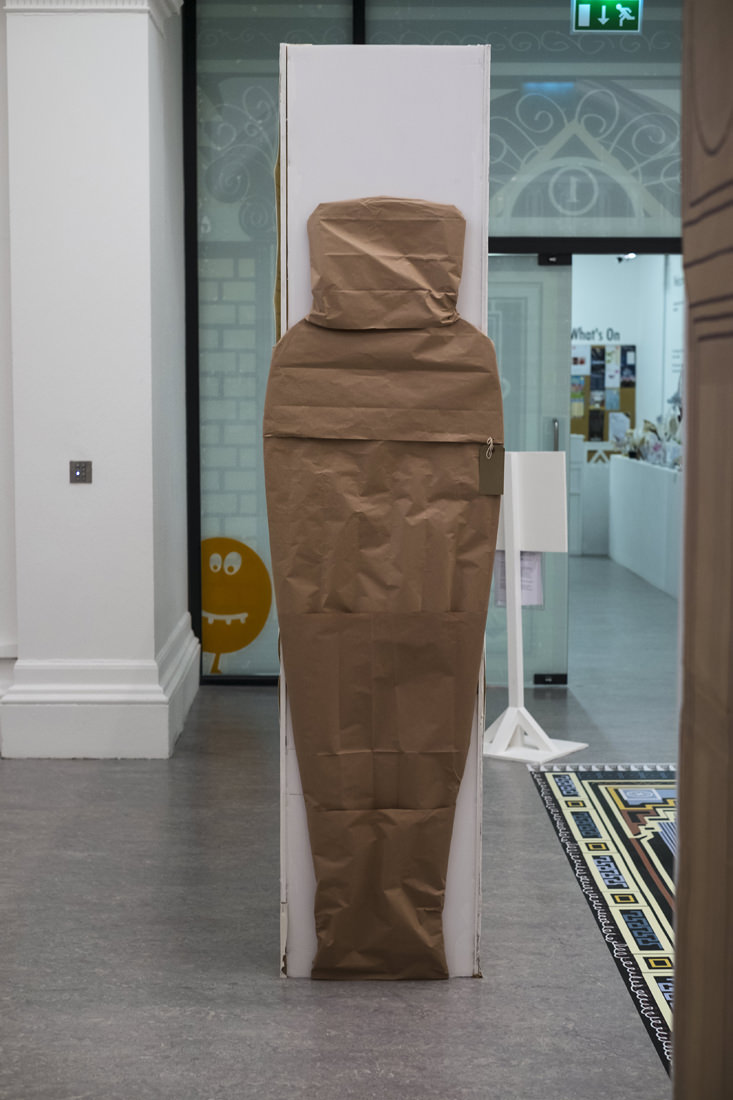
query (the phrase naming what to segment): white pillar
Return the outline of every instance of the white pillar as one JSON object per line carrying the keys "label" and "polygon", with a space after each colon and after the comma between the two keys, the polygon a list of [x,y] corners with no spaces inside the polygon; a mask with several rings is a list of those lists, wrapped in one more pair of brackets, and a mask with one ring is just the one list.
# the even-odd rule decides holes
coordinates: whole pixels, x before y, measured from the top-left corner
{"label": "white pillar", "polygon": [[[4,65],[0,64],[0,697],[12,679],[12,669],[17,653],[17,628],[15,562],[13,460],[12,379],[11,372],[9,230],[8,185],[7,84]],[[5,14],[0,10],[0,59],[5,58]]]}
{"label": "white pillar", "polygon": [[[163,757],[169,755],[198,684],[198,647],[187,612],[182,197],[179,0],[7,0],[11,307],[14,413],[18,647],[13,683],[0,700],[0,740],[4,756]],[[93,462],[92,484],[69,484],[70,460]]]}

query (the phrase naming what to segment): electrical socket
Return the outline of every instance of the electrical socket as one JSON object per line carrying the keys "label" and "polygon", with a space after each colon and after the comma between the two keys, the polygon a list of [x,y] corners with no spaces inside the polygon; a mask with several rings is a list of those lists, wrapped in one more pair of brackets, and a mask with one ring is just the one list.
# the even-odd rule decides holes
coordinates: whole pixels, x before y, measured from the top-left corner
{"label": "electrical socket", "polygon": [[70,463],[70,483],[85,483],[87,484],[92,482],[92,462],[85,460],[72,460]]}

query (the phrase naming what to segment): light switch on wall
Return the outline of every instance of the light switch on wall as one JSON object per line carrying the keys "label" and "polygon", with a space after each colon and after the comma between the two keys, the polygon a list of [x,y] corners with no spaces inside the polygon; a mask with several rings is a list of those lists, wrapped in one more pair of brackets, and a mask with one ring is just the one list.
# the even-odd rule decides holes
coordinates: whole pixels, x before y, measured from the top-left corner
{"label": "light switch on wall", "polygon": [[92,483],[92,461],[76,461],[72,460],[70,463],[70,483]]}

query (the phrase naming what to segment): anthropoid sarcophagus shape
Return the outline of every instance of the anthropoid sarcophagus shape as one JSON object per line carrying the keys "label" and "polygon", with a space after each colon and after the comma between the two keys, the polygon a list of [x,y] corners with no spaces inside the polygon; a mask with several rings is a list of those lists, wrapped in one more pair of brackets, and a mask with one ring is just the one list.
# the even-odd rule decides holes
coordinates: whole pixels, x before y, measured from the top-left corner
{"label": "anthropoid sarcophagus shape", "polygon": [[445,883],[456,800],[468,750],[481,659],[499,511],[503,438],[501,396],[493,344],[456,312],[466,222],[455,207],[423,201],[381,197],[321,204],[309,218],[313,311],[288,331],[274,349],[264,412],[265,473],[274,583],[297,759],[302,781],[316,881],[314,978],[434,979],[448,977],[442,928]]}

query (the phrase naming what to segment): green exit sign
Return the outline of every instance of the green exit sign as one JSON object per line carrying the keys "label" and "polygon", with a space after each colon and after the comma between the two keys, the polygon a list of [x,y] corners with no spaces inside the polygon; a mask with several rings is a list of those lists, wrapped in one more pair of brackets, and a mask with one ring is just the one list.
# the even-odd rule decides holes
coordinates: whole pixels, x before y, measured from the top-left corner
{"label": "green exit sign", "polygon": [[623,33],[640,33],[641,27],[643,0],[580,0],[572,0],[572,31],[576,33],[600,33],[604,32]]}

